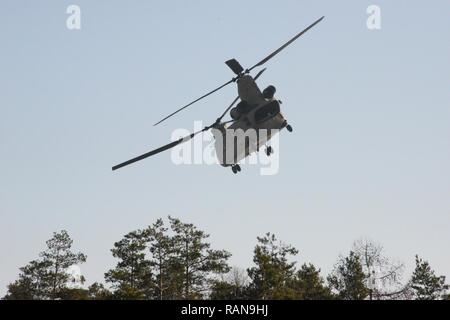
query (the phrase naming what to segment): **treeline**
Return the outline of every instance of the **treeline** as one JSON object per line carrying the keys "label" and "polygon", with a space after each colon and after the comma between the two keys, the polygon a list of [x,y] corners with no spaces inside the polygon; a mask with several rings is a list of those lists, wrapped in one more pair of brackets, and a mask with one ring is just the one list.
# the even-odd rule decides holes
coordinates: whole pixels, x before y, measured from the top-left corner
{"label": "treeline", "polygon": [[449,299],[444,276],[437,276],[427,261],[415,256],[415,271],[404,282],[403,277],[403,264],[387,258],[381,245],[369,240],[363,239],[356,241],[348,255],[339,257],[332,271],[325,279],[317,267],[310,263],[298,266],[294,259],[299,254],[297,249],[281,242],[270,232],[258,238],[253,253],[253,265],[246,270],[229,266],[230,252],[213,249],[208,241],[208,235],[192,224],[183,222],[176,218],[168,217],[168,224],[161,219],[144,229],[130,232],[114,245],[111,251],[117,262],[116,266],[105,273],[104,278],[106,284],[94,283],[86,288],[84,276],[68,272],[72,266],[86,262],[86,254],[72,252],[72,240],[66,231],[54,233],[52,238],[46,242],[48,248],[39,254],[39,258],[22,267],[17,280],[8,285],[8,291],[4,299],[68,299],[72,300],[103,299],[294,299],[341,299],[352,300],[375,299],[418,299],[422,300]]}

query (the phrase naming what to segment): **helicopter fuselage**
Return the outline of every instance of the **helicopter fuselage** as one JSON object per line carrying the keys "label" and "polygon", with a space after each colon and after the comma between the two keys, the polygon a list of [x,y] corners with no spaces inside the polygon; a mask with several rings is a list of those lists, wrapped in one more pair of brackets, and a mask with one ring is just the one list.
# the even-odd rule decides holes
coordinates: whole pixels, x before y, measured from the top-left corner
{"label": "helicopter fuselage", "polygon": [[254,152],[258,152],[261,146],[266,145],[270,139],[282,129],[287,126],[287,121],[281,113],[279,101],[274,99],[266,100],[260,90],[253,78],[249,75],[243,75],[237,82],[239,97],[252,107],[248,112],[242,115],[228,126],[222,122],[212,130],[215,140],[215,146],[217,158],[222,166],[233,166]]}

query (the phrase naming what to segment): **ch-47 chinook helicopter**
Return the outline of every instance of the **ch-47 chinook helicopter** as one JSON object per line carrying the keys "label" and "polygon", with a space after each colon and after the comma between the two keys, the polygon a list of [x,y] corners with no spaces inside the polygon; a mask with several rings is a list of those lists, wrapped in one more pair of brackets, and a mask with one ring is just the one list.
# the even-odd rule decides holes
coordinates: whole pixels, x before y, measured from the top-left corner
{"label": "ch-47 chinook helicopter", "polygon": [[[175,111],[158,122],[154,124],[155,126],[171,117],[195,103],[214,93],[232,83],[237,83],[238,96],[214,123],[200,130],[178,140],[112,167],[115,170],[157,154],[193,139],[196,135],[211,129],[216,142],[215,146],[216,154],[220,164],[225,167],[231,166],[233,173],[241,172],[240,161],[266,144],[273,136],[272,132],[276,133],[285,127],[291,133],[292,128],[280,112],[280,101],[274,99],[275,87],[270,86],[261,91],[255,82],[267,68],[261,69],[254,78],[249,74],[252,70],[263,65],[297,39],[325,18],[323,16],[295,36],[279,48],[250,68],[244,69],[237,60],[231,59],[225,62],[230,69],[236,74],[231,80]],[[244,146],[241,148],[225,143],[226,137],[226,132],[247,132],[253,129],[257,132],[264,130],[268,133],[264,135],[256,134],[254,139],[248,139],[244,141]],[[265,152],[268,156],[274,151],[268,145]],[[222,122],[229,110],[231,120]],[[240,100],[237,107],[232,107]],[[227,157],[230,153],[234,157]]]}

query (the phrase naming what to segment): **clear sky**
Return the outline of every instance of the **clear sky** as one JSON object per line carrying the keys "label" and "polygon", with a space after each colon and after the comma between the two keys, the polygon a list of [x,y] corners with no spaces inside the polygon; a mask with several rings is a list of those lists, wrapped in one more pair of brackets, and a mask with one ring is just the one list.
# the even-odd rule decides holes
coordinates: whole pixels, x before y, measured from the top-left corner
{"label": "clear sky", "polygon": [[[316,263],[326,275],[340,254],[347,254],[354,239],[365,236],[382,243],[390,256],[405,262],[409,276],[416,253],[429,260],[438,273],[450,276],[450,52],[450,2],[446,0],[422,1],[391,0],[353,1],[212,1],[208,0],[170,1],[35,1],[1,0],[0,5],[0,295],[5,293],[6,284],[16,279],[19,267],[36,258],[53,232],[66,228],[75,241],[75,248],[86,253],[89,259],[81,268],[89,283],[102,280],[104,272],[115,264],[109,249],[127,232],[144,227],[169,214],[192,223],[211,234],[212,246],[232,252],[231,264],[249,267],[257,235],[270,231],[300,250],[298,261]],[[238,176],[219,166],[191,165],[174,166],[169,152],[112,173],[110,166],[168,142],[173,128],[193,129],[193,120],[213,121],[235,97],[236,89],[231,86],[158,127],[151,126],[161,117],[233,76],[223,62],[233,57],[249,67],[323,14],[326,19],[269,63],[259,85],[276,84],[285,115],[294,128],[294,133],[281,132],[280,172],[273,176],[260,176],[258,166],[245,166]],[[74,3],[81,7],[82,30],[72,32],[66,28],[66,7]],[[371,31],[366,27],[367,7],[372,4],[381,6],[382,30]]]}

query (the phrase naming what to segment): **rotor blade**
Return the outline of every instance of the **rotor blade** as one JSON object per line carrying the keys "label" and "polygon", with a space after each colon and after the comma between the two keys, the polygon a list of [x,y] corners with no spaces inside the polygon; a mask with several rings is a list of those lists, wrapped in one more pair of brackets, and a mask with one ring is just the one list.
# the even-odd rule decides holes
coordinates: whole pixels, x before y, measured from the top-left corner
{"label": "rotor blade", "polygon": [[246,71],[249,72],[252,70],[256,67],[261,66],[264,64],[289,45],[313,27],[324,19],[324,16],[323,16],[308,27],[299,33],[286,43],[282,46],[273,52],[265,58],[249,69]]}
{"label": "rotor blade", "polygon": [[255,82],[259,77],[260,75],[261,77],[261,74],[267,69],[265,68],[261,70],[260,70],[256,76],[254,78]]}
{"label": "rotor blade", "polygon": [[180,144],[188,141],[194,137],[196,135],[200,133],[210,129],[212,126],[208,126],[201,130],[191,134],[188,136],[179,139],[166,145],[159,148],[146,153],[124,162],[113,167],[112,168],[113,171],[133,163],[144,159],[162,152],[166,150],[170,149]]}
{"label": "rotor blade", "polygon": [[[217,120],[217,122],[220,122],[222,119],[227,113],[234,105],[239,99],[239,96],[235,98],[235,99],[230,105],[224,112]],[[260,70],[256,76],[255,76],[254,80],[257,80],[262,73],[267,69],[265,68],[261,70]]]}
{"label": "rotor blade", "polygon": [[234,77],[233,79],[229,81],[217,88],[211,91],[197,99],[193,101],[179,109],[167,116],[158,122],[153,125],[155,126],[157,125],[169,118],[188,107],[193,104],[210,95],[216,92],[236,80]]}
{"label": "rotor blade", "polygon": [[227,113],[234,105],[239,99],[239,95],[238,97],[236,97],[230,105],[217,120],[218,124],[222,119]]}

